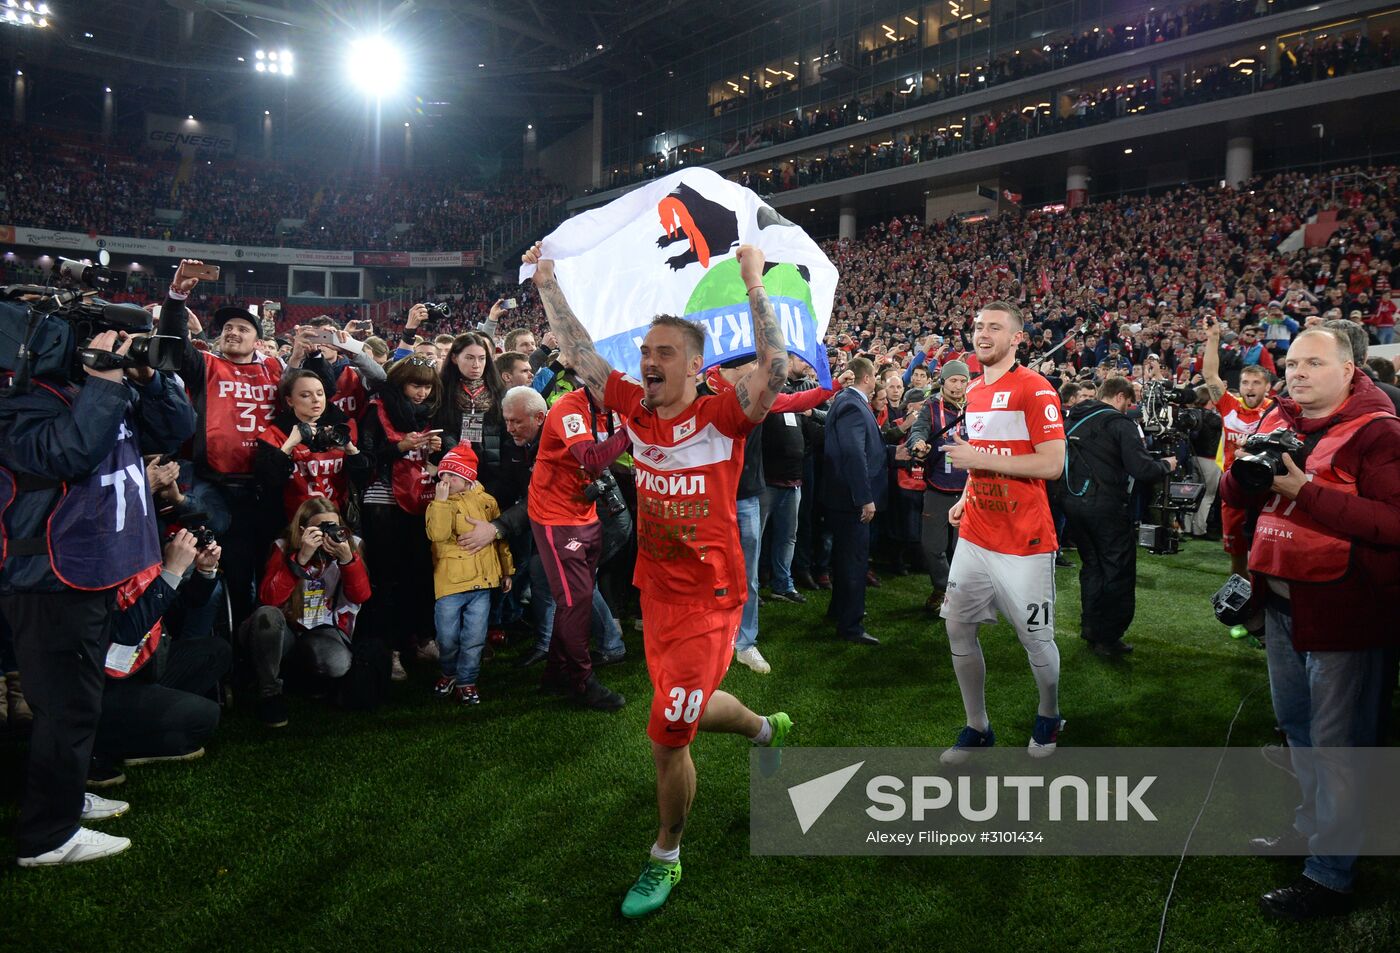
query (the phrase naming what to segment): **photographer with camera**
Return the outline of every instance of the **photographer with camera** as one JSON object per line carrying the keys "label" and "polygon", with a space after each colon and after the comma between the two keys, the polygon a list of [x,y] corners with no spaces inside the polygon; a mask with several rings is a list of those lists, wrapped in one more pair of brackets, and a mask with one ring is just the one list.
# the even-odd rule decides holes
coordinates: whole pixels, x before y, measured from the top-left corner
{"label": "photographer with camera", "polygon": [[957,528],[948,522],[948,513],[961,497],[967,481],[967,471],[952,466],[941,449],[943,435],[961,424],[965,408],[965,397],[970,378],[968,365],[960,360],[951,360],[939,367],[940,388],[937,397],[925,401],[909,431],[908,446],[925,483],[921,520],[921,543],[932,588],[924,608],[934,615],[940,610],[945,596],[952,552],[957,543]]}
{"label": "photographer with camera", "polygon": [[[1222,472],[1228,471],[1238,449],[1250,434],[1276,429],[1283,425],[1277,414],[1268,414],[1274,400],[1269,396],[1274,377],[1258,363],[1246,363],[1240,371],[1238,396],[1228,390],[1220,374],[1220,347],[1221,325],[1217,318],[1206,316],[1203,320],[1207,332],[1202,364],[1202,374],[1212,402],[1210,406],[1221,416],[1223,432],[1217,459]],[[1220,499],[1223,549],[1231,556],[1232,573],[1243,576],[1246,572],[1248,553],[1248,528],[1245,513],[1229,503],[1222,494]],[[1245,347],[1253,348],[1253,341],[1247,341]]]}
{"label": "photographer with camera", "polygon": [[356,422],[333,404],[327,402],[323,381],[317,373],[303,368],[287,371],[278,386],[278,413],[260,436],[254,459],[254,471],[272,506],[277,508],[278,521],[289,519],[307,498],[325,497],[343,511],[348,501],[350,481],[361,485],[369,475],[370,458],[358,449],[355,442],[358,432]]}
{"label": "photographer with camera", "polygon": [[74,863],[109,856],[127,850],[131,841],[82,828],[79,823],[103,813],[86,810],[84,789],[101,709],[104,658],[112,632],[117,586],[161,563],[156,517],[146,486],[142,450],[173,453],[195,430],[195,413],[172,375],[151,366],[175,363],[151,338],[138,342],[129,332],[150,327],[149,316],[139,308],[86,301],[49,288],[44,295],[0,304],[0,318],[26,346],[24,351],[0,353],[11,386],[0,401],[0,508],[4,562],[0,566],[0,610],[13,630],[14,646],[26,697],[34,713],[27,777],[16,828],[17,863],[26,867]]}
{"label": "photographer with camera", "polygon": [[259,593],[261,605],[241,627],[239,637],[249,648],[259,688],[258,717],[267,728],[279,728],[288,723],[282,676],[286,660],[296,652],[295,665],[300,672],[324,680],[339,680],[350,672],[354,654],[352,646],[356,619],[362,604],[369,600],[372,591],[360,551],[361,540],[350,532],[333,503],[325,498],[312,497],[300,506],[284,532],[275,542],[263,572]]}
{"label": "photographer with camera", "polygon": [[112,643],[106,654],[106,682],[88,786],[98,788],[120,784],[126,779],[119,766],[194,759],[203,755],[203,743],[219,724],[220,705],[210,697],[231,663],[232,651],[227,640],[183,630],[171,619],[178,603],[189,612],[199,612],[215,598],[221,548],[207,536],[177,528],[164,547],[162,566],[150,569],[118,587]]}
{"label": "photographer with camera", "polygon": [[1146,449],[1137,424],[1126,415],[1134,402],[1133,384],[1123,377],[1106,378],[1093,398],[1080,400],[1067,407],[1065,418],[1067,445],[1060,501],[1081,560],[1081,636],[1097,654],[1112,658],[1130,653],[1134,646],[1122,640],[1135,615],[1136,557],[1137,546],[1130,503],[1132,481],[1151,483],[1166,477],[1177,468],[1176,458],[1154,459]]}
{"label": "photographer with camera", "polygon": [[1328,328],[1301,331],[1288,350],[1285,367],[1289,396],[1279,399],[1276,415],[1287,430],[1251,437],[1221,480],[1222,500],[1259,515],[1249,555],[1253,595],[1265,608],[1265,642],[1274,712],[1287,739],[1302,797],[1291,831],[1250,842],[1259,851],[1309,854],[1301,878],[1260,898],[1265,913],[1293,920],[1338,913],[1349,907],[1356,857],[1339,848],[1353,835],[1358,818],[1375,816],[1366,808],[1366,779],[1344,760],[1311,756],[1312,749],[1376,746],[1384,685],[1385,649],[1395,638],[1386,617],[1400,599],[1400,424],[1388,399],[1355,364],[1349,340]]}

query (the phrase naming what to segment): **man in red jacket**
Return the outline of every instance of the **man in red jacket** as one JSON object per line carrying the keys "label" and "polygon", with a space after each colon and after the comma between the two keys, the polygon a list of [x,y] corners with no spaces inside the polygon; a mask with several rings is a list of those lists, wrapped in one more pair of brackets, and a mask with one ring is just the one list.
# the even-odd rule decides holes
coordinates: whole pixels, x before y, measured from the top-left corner
{"label": "man in red jacket", "polygon": [[1387,397],[1355,365],[1349,340],[1329,330],[1313,328],[1298,335],[1288,351],[1285,367],[1290,396],[1279,400],[1277,411],[1307,449],[1302,466],[1285,455],[1285,471],[1266,489],[1252,491],[1242,482],[1239,461],[1222,477],[1220,495],[1228,504],[1260,512],[1248,559],[1255,589],[1264,598],[1269,678],[1275,715],[1287,737],[1302,800],[1289,833],[1250,842],[1260,852],[1308,855],[1301,878],[1260,898],[1266,914],[1297,920],[1342,912],[1349,906],[1356,856],[1366,811],[1362,795],[1367,785],[1354,761],[1312,754],[1314,748],[1368,747],[1377,744],[1385,681],[1385,647],[1393,637],[1381,623],[1400,597],[1400,424]]}

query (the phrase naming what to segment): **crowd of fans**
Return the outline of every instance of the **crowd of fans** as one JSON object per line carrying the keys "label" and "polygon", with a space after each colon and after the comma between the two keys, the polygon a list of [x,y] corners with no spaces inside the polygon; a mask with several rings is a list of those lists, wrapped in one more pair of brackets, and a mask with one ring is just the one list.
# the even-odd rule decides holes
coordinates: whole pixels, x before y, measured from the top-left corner
{"label": "crowd of fans", "polygon": [[[121,783],[125,763],[197,757],[218,722],[219,686],[245,692],[264,725],[287,724],[285,693],[301,689],[358,708],[382,703],[389,683],[420,667],[423,687],[465,706],[491,702],[492,665],[536,665],[548,657],[555,608],[526,515],[534,453],[547,408],[580,386],[561,362],[534,290],[484,286],[450,284],[425,295],[454,302],[447,317],[435,319],[418,303],[397,323],[316,317],[269,338],[251,313],[203,297],[196,281],[178,276],[163,304],[165,317],[188,311],[190,335],[180,373],[199,416],[189,449],[146,459],[146,475],[164,535],[168,601],[163,644],[200,661],[155,701],[122,687],[141,656],[107,661],[111,689],[87,782],[97,787]],[[824,245],[841,277],[826,338],[832,378],[875,365],[870,404],[884,441],[905,449],[920,411],[979,373],[970,338],[972,318],[988,300],[1016,301],[1026,316],[1020,359],[1059,385],[1100,382],[1110,376],[1202,384],[1207,317],[1223,324],[1221,375],[1235,385],[1244,366],[1275,368],[1296,333],[1322,321],[1351,320],[1363,341],[1390,342],[1400,297],[1390,278],[1400,259],[1400,169],[1390,166],[1258,179],[1242,189],[1187,189],[972,223],[897,217],[868,228],[858,239]],[[792,502],[791,519],[774,518],[753,576],[770,587],[765,618],[832,585],[832,538],[818,494],[826,392],[805,397],[798,438],[763,444],[764,500]],[[875,522],[867,584],[879,585],[878,572],[928,571],[937,595],[937,560],[918,544],[923,478],[895,471]],[[592,605],[596,667],[637,657],[619,621],[639,614],[630,576],[637,545],[624,528],[608,542]],[[7,632],[0,632],[8,724],[22,726],[30,717]],[[1322,211],[1338,217],[1325,243],[1282,254],[1279,244]],[[124,705],[162,705],[160,738],[121,727]],[[611,471],[627,504],[636,507],[630,460],[615,439]],[[578,704],[611,711],[624,700],[590,683],[572,693]],[[795,395],[818,389],[814,369],[794,361],[785,390]],[[768,672],[755,623],[738,660],[759,673]],[[1202,534],[1215,522],[1200,511],[1192,526]],[[1372,373],[1393,381],[1393,368],[1380,361]],[[145,606],[138,591],[120,609]],[[767,422],[789,438],[780,415]]]}
{"label": "crowd of fans", "polygon": [[534,173],[490,182],[474,182],[460,175],[438,171],[335,172],[314,164],[277,164],[215,157],[181,161],[180,157],[152,156],[86,137],[54,134],[26,127],[9,129],[0,150],[0,216],[10,225],[163,240],[253,246],[422,251],[472,249],[498,227],[541,204],[556,204],[564,198],[564,190]]}
{"label": "crowd of fans", "polygon": [[1167,73],[1159,85],[1149,77],[1137,82],[1048,94],[1054,104],[1010,104],[965,116],[922,122],[912,130],[894,130],[868,143],[827,148],[821,153],[776,162],[772,168],[746,170],[738,177],[742,184],[761,192],[779,192],[1067,131],[1137,115],[1164,111],[1276,88],[1310,82],[1393,65],[1395,55],[1387,33],[1382,43],[1372,45],[1363,33],[1315,40],[1304,38],[1280,49],[1276,68],[1262,62],[1242,67],[1230,58],[1205,66],[1180,81],[1174,73]]}
{"label": "crowd of fans", "polygon": [[[1300,3],[1223,1],[1163,9],[1149,8],[1132,20],[1022,41],[1025,49],[1005,50],[996,55],[924,71],[923,83],[892,86],[882,91],[797,110],[797,114],[761,122],[716,140],[714,149],[700,149],[695,142],[672,154],[654,153],[629,168],[613,170],[605,189],[674,172],[678,159],[691,166],[785,143],[1067,67],[1290,9]],[[1301,35],[1281,45],[1249,73],[1229,68],[1234,59],[1201,68],[1183,90],[1170,78],[1160,88],[1134,89],[1119,85],[1074,98],[1052,116],[1021,112],[985,113],[959,135],[946,129],[942,152],[931,134],[924,143],[911,143],[907,134],[896,161],[920,161],[967,149],[1050,133],[1143,110],[1153,111],[1393,65],[1394,49],[1388,29],[1372,37],[1365,29],[1313,37]],[[755,82],[748,93],[720,100],[712,109],[719,116],[753,101],[797,92],[796,79],[764,87]],[[859,59],[883,59],[918,49],[914,37],[859,54]],[[888,167],[867,162],[864,156],[856,164],[862,172]],[[825,176],[809,182],[841,177],[820,169]],[[843,154],[839,161],[851,164],[857,157]],[[907,72],[918,73],[921,68],[913,64]],[[833,48],[825,58],[839,57]],[[784,188],[796,186],[780,178]]]}
{"label": "crowd of fans", "polygon": [[[724,141],[723,155],[730,156],[841,127],[1070,66],[1196,34],[1269,13],[1282,12],[1295,4],[1285,3],[1250,4],[1233,0],[1143,11],[1136,20],[1066,32],[1026,41],[1026,47],[936,72],[932,83],[914,92],[892,88],[877,95],[854,97],[848,101],[802,110],[800,116],[766,123]],[[858,58],[865,66],[919,49],[917,37],[912,37],[861,53]],[[747,103],[748,99],[736,96],[716,105],[719,114]],[[791,91],[794,82],[778,84],[762,92],[765,98]]]}

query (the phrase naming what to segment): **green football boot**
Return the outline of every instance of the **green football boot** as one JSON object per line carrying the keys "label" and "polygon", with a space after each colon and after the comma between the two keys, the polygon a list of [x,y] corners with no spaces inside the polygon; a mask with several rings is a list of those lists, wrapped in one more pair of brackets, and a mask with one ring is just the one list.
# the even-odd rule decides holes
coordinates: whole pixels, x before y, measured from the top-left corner
{"label": "green football boot", "polygon": [[681,880],[682,870],[680,862],[665,863],[649,858],[633,886],[628,890],[621,907],[622,916],[632,919],[638,919],[656,911],[665,903],[672,889]]}

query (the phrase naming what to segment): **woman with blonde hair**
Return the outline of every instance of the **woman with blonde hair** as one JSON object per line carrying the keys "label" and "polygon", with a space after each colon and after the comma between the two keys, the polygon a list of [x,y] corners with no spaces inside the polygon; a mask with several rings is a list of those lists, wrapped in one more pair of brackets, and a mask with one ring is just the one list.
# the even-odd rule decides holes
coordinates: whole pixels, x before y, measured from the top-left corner
{"label": "woman with blonde hair", "polygon": [[370,598],[371,588],[360,551],[360,540],[350,533],[334,503],[320,496],[302,502],[282,536],[273,545],[258,592],[260,606],[239,630],[253,663],[259,690],[258,718],[268,727],[283,727],[288,721],[283,689],[283,674],[289,659],[300,672],[335,681],[350,673],[354,627],[361,605]]}

